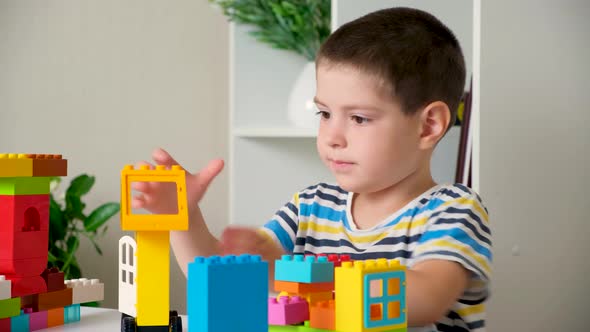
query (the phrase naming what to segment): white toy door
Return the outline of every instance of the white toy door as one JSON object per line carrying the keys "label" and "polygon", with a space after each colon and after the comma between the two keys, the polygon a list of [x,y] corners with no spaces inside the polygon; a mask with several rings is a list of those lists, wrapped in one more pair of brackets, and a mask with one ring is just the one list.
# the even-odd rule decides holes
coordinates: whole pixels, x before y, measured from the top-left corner
{"label": "white toy door", "polygon": [[118,302],[119,311],[133,317],[136,317],[136,310],[137,288],[136,282],[137,272],[137,261],[135,255],[137,248],[136,242],[131,236],[124,236],[119,241],[119,293]]}

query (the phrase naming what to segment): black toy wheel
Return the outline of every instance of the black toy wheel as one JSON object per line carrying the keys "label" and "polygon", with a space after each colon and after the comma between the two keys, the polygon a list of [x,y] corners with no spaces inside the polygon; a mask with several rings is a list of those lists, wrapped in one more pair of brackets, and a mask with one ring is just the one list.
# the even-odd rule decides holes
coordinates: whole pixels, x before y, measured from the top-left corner
{"label": "black toy wheel", "polygon": [[182,320],[180,316],[172,316],[171,315],[169,324],[170,328],[170,332],[182,332]]}
{"label": "black toy wheel", "polygon": [[136,325],[135,318],[124,314],[122,317],[121,324],[121,332],[135,332],[136,330]]}

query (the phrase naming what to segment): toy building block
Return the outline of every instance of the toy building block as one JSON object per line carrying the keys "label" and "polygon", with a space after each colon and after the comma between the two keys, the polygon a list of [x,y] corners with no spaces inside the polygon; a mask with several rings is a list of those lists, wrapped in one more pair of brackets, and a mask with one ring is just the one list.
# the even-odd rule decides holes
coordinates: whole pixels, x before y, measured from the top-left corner
{"label": "toy building block", "polygon": [[34,331],[44,329],[48,327],[48,312],[46,311],[40,311],[38,312],[30,312],[29,315],[30,331]]}
{"label": "toy building block", "polygon": [[0,195],[0,216],[2,216],[3,224],[2,231],[11,233],[33,231],[37,230],[48,231],[49,227],[49,211],[50,199],[49,194],[41,194],[37,195]]}
{"label": "toy building block", "polygon": [[29,332],[30,330],[30,319],[28,314],[24,313],[21,310],[21,314],[18,316],[11,317],[11,327],[10,331],[13,332]]}
{"label": "toy building block", "polygon": [[62,308],[73,304],[73,290],[70,288],[66,288],[61,290],[57,291],[50,292],[38,294],[37,299],[37,311],[48,311],[52,309],[58,308]]}
{"label": "toy building block", "polygon": [[33,159],[27,158],[25,154],[10,154],[2,153],[0,156],[0,177],[28,177],[32,176],[33,172]]}
{"label": "toy building block", "polygon": [[407,321],[405,297],[405,267],[400,265],[397,260],[377,259],[342,263],[342,267],[336,268],[335,294],[336,330],[344,332],[405,331],[407,327]]}
{"label": "toy building block", "polygon": [[0,331],[10,331],[11,329],[11,318],[4,318],[0,319]]}
{"label": "toy building block", "polygon": [[0,177],[0,195],[33,195],[50,194],[50,185],[51,177],[10,177],[6,178]]}
{"label": "toy building block", "polygon": [[64,323],[67,324],[75,322],[80,321],[80,304],[73,304],[73,305],[65,307],[64,310]]}
{"label": "toy building block", "polygon": [[28,155],[28,157],[33,158],[33,177],[46,177],[63,176],[67,176],[67,160],[62,159],[62,155],[56,154],[39,154],[35,155]]}
{"label": "toy building block", "polygon": [[41,276],[18,277],[10,275],[6,277],[11,281],[11,293],[12,297],[21,297],[29,295],[33,295],[43,293],[47,291],[45,282]]}
{"label": "toy building block", "polygon": [[64,309],[63,307],[61,308],[56,308],[48,310],[47,311],[47,328],[51,327],[64,325]]}
{"label": "toy building block", "polygon": [[137,259],[136,255],[137,249],[137,242],[130,236],[123,236],[119,241],[119,254],[118,299],[118,310],[123,313],[132,317],[137,317],[136,303],[137,297],[137,284],[136,280],[137,272]]}
{"label": "toy building block", "polygon": [[12,297],[11,294],[11,281],[6,279],[5,275],[0,275],[0,300],[8,299]]}
{"label": "toy building block", "polygon": [[261,260],[261,256],[241,255],[239,256],[214,256],[206,258],[197,257],[188,266],[188,280],[187,291],[189,324],[192,330],[203,332],[259,332],[268,330],[268,263]]}
{"label": "toy building block", "polygon": [[335,303],[333,299],[329,301],[322,301],[315,304],[311,306],[310,311],[310,327],[320,329],[335,330]]}
{"label": "toy building block", "polygon": [[59,271],[59,269],[55,267],[47,269],[41,275],[45,281],[47,286],[47,291],[50,292],[55,291],[62,290],[66,288],[64,281],[64,273]]}
{"label": "toy building block", "polygon": [[274,283],[274,287],[275,291],[280,292],[284,291],[293,294],[300,294],[322,292],[330,292],[334,290],[334,282],[315,283],[311,283],[291,282],[287,281],[275,280]]}
{"label": "toy building block", "polygon": [[65,283],[66,287],[72,290],[72,300],[71,304],[78,304],[97,301],[102,301],[104,298],[104,284],[99,281],[99,279],[90,279],[83,278],[79,279],[66,280]]}
{"label": "toy building block", "polygon": [[326,254],[321,254],[317,256],[319,257],[324,256],[328,256],[328,261],[332,262],[334,265],[334,267],[338,267],[341,266],[342,262],[352,261],[350,255],[342,254],[332,254],[324,255]]}
{"label": "toy building block", "polygon": [[304,298],[310,305],[318,302],[325,301],[333,300],[334,298],[334,293],[330,291],[326,292],[322,292],[302,293],[298,293],[300,294],[285,292],[280,292],[278,296],[275,298],[279,299],[282,296],[298,296]]}
{"label": "toy building block", "polygon": [[[158,165],[155,169],[151,169],[146,164],[139,169],[135,169],[130,165],[126,165],[121,174],[121,229],[127,231],[153,231],[188,230],[188,215],[185,178],[185,172],[181,167],[176,165],[169,169],[162,165]],[[133,214],[131,206],[131,184],[134,182],[172,182],[176,184],[177,192],[177,214]]]}
{"label": "toy building block", "polygon": [[277,298],[269,298],[268,303],[268,314],[269,324],[274,325],[285,325],[300,324],[309,319],[309,305],[305,300],[298,296],[294,296],[290,298],[286,296],[281,296],[277,302]]}
{"label": "toy building block", "polygon": [[283,255],[281,259],[275,261],[275,280],[307,283],[334,282],[334,267],[333,263],[328,261],[327,257],[320,257],[297,255]]}
{"label": "toy building block", "polygon": [[21,302],[19,297],[15,297],[15,298],[0,300],[0,319],[12,317],[20,315],[20,306]]}
{"label": "toy building block", "polygon": [[169,232],[165,231],[136,231],[137,248],[141,248],[136,252],[137,264],[137,303],[136,307],[137,311],[137,326],[168,326],[169,318]]}
{"label": "toy building block", "polygon": [[63,159],[62,155],[52,154],[0,154],[0,177],[40,177],[63,176],[67,176],[67,160]]}

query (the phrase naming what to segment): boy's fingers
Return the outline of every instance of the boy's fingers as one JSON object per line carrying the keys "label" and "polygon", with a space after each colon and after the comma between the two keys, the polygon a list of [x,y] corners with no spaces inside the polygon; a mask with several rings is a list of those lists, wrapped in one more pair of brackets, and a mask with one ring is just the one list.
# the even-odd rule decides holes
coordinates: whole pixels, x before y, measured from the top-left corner
{"label": "boy's fingers", "polygon": [[190,181],[193,185],[187,187],[193,188],[198,193],[202,195],[207,189],[213,180],[222,170],[224,166],[224,161],[221,159],[214,159],[209,162],[207,166],[194,176],[189,177],[186,181]]}
{"label": "boy's fingers", "polygon": [[179,163],[165,150],[161,148],[158,148],[153,151],[152,156],[153,160],[159,165],[164,165],[168,167],[172,166],[173,165],[179,165]]}
{"label": "boy's fingers", "polygon": [[140,209],[144,207],[145,203],[145,198],[143,195],[140,195],[133,197],[131,201],[131,207],[134,209]]}
{"label": "boy's fingers", "polygon": [[151,188],[150,187],[150,183],[148,182],[132,182],[131,187],[132,185],[132,189],[143,193],[147,193]]}

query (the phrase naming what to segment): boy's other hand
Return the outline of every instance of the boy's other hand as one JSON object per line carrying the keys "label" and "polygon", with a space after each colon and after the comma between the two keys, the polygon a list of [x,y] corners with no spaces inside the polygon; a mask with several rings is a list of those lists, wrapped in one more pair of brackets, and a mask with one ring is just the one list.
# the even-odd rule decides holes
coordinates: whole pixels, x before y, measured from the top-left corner
{"label": "boy's other hand", "polygon": [[[176,187],[174,183],[158,182],[136,182],[132,184],[132,188],[141,194],[132,197],[132,208],[137,209],[145,209],[153,213],[160,214],[171,214],[177,212]],[[189,210],[197,206],[213,179],[220,173],[224,166],[223,160],[219,159],[214,159],[209,162],[207,166],[195,173],[191,173],[185,170],[186,174],[186,187]],[[179,165],[168,152],[162,149],[155,149],[152,154],[152,158],[156,165],[164,165],[168,168],[174,165]],[[148,165],[153,169],[153,165],[147,162],[141,162],[137,165]]]}
{"label": "boy's other hand", "polygon": [[239,226],[228,226],[223,232],[220,239],[220,250],[222,255],[237,255],[244,254],[261,255],[263,259],[273,263],[275,259],[280,258],[284,253],[283,249],[278,245],[269,237],[258,230],[254,228]]}

